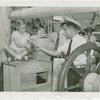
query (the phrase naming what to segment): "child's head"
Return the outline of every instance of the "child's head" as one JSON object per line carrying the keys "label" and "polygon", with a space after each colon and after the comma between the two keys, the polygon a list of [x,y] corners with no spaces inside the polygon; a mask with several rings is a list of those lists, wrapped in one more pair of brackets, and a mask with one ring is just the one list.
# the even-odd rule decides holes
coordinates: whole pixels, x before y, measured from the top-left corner
{"label": "child's head", "polygon": [[36,28],[39,28],[41,26],[41,22],[39,18],[37,18],[34,20],[34,24]]}
{"label": "child's head", "polygon": [[16,29],[22,34],[24,34],[26,31],[26,25],[24,21],[22,20],[18,20],[16,23]]}
{"label": "child's head", "polygon": [[33,29],[33,34],[36,35],[37,35],[38,31],[38,30],[35,26]]}

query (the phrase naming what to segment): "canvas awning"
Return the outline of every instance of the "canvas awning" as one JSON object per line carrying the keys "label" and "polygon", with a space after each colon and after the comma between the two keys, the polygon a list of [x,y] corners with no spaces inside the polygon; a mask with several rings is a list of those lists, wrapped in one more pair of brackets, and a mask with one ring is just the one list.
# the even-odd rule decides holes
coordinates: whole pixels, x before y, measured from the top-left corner
{"label": "canvas awning", "polygon": [[[34,7],[32,8],[24,8],[24,9],[11,12],[10,17],[11,20],[16,19],[28,18],[43,17],[54,16],[61,15],[74,14],[79,13],[94,12],[99,12],[100,10],[100,8],[98,7],[79,7],[81,8],[77,7]],[[99,14],[100,16],[100,13]]]}

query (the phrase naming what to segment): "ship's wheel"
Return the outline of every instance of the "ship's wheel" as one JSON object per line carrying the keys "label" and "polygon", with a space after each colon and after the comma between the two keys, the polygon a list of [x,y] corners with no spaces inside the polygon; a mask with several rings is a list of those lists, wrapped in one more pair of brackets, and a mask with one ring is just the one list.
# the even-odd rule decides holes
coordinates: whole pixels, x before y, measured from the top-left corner
{"label": "ship's wheel", "polygon": [[[91,92],[100,91],[100,78],[99,71],[100,61],[99,63],[100,59],[100,55],[99,57],[100,52],[100,48],[97,47],[95,43],[86,43],[88,44],[84,44],[79,47],[70,54],[68,58],[67,59],[63,52],[62,53],[63,57],[64,55],[65,61],[63,65],[59,74],[59,78],[58,82],[57,91],[70,91],[72,90],[73,92],[73,89],[79,89],[81,91],[89,91]],[[81,54],[83,53],[86,53],[87,59],[87,64],[85,65],[84,72],[81,72],[74,63],[75,59]],[[79,81],[73,85],[65,87],[65,83],[67,82],[65,82],[68,77],[70,78],[70,81],[72,79],[71,76],[68,76],[68,73],[70,69],[71,69],[74,76],[79,79]],[[94,53],[94,58],[96,59],[95,63],[93,60],[91,63],[90,58],[90,54],[92,50]],[[95,65],[94,70],[92,67],[94,66],[92,65]],[[91,67],[93,70],[91,72]]]}

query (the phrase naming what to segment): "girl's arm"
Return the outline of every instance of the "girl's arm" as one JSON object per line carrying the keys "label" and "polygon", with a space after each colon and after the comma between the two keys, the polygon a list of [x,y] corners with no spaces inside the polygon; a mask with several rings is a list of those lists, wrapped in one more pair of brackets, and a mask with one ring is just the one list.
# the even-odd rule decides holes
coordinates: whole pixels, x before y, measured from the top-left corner
{"label": "girl's arm", "polygon": [[49,50],[45,48],[41,47],[39,47],[40,50],[50,56],[58,56],[59,54],[59,52],[57,51]]}

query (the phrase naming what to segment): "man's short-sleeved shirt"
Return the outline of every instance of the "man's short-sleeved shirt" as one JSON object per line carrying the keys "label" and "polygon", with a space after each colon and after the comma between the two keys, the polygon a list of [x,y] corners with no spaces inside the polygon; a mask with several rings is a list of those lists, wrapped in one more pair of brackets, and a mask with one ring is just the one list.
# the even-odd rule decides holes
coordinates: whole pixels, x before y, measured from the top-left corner
{"label": "man's short-sleeved shirt", "polygon": [[[73,36],[71,47],[71,53],[73,51],[80,46],[88,42],[87,41],[84,37],[83,37],[78,34],[74,37]],[[81,54],[75,59],[74,64],[77,65],[86,64],[86,60],[87,60],[86,56],[83,52],[83,54]],[[58,51],[60,54],[62,50],[66,55],[68,50],[68,49],[70,41],[72,40],[70,39],[66,39],[66,40],[63,45],[62,45],[58,47]]]}

